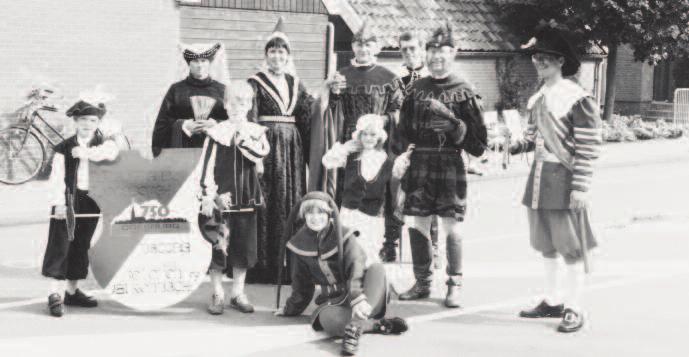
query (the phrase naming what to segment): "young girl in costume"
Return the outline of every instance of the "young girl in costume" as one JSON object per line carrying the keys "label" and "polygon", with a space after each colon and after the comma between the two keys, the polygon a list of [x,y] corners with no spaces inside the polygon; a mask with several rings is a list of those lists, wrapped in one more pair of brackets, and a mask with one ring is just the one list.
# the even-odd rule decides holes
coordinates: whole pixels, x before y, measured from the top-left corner
{"label": "young girl in costume", "polygon": [[365,264],[366,257],[363,250],[354,238],[357,232],[342,227],[334,200],[324,192],[315,191],[307,194],[292,210],[286,226],[286,232],[292,232],[297,220],[304,221],[305,225],[289,238],[282,251],[289,250],[289,257],[292,292],[284,307],[280,308],[275,314],[280,316],[296,316],[302,314],[312,300],[316,284],[321,285],[321,293],[327,297],[312,314],[312,327],[318,331],[324,331],[330,335],[343,337],[342,351],[344,355],[353,355],[357,352],[358,341],[362,333],[400,334],[407,330],[407,323],[402,318],[384,318],[389,297],[385,270],[381,264],[373,264],[367,268]]}
{"label": "young girl in costume", "polygon": [[[89,262],[88,253],[92,237],[98,224],[100,209],[94,200],[88,195],[89,183],[89,161],[114,160],[118,154],[118,148],[114,141],[104,139],[98,127],[106,111],[103,103],[96,105],[80,100],[67,110],[66,115],[75,119],[76,134],[66,139],[56,146],[50,179],[50,184],[54,189],[52,212],[49,228],[49,236],[42,267],[42,275],[52,279],[51,292],[48,298],[48,305],[51,316],[62,317],[64,310],[63,305],[83,307],[97,307],[97,299],[87,295],[78,288],[78,281],[87,278]],[[59,293],[65,289],[64,301]],[[67,280],[66,287],[62,284]]]}
{"label": "young girl in costume", "polygon": [[366,254],[366,266],[380,262],[379,251],[383,245],[385,226],[385,219],[381,214],[385,199],[385,191],[387,183],[394,177],[398,179],[402,177],[409,165],[410,150],[393,160],[387,155],[383,146],[387,138],[383,117],[373,114],[365,114],[358,119],[355,130],[352,135],[352,139],[343,144],[337,143],[323,156],[322,163],[328,169],[345,167],[344,182],[340,218],[343,226],[349,228],[357,227],[360,233],[358,241]]}
{"label": "young girl in costume", "polygon": [[262,159],[269,153],[269,145],[266,136],[266,127],[247,121],[247,113],[251,109],[253,98],[253,90],[247,82],[234,82],[226,89],[225,106],[229,119],[207,130],[207,136],[202,155],[200,184],[202,200],[201,213],[199,221],[204,237],[213,244],[212,260],[209,271],[214,291],[208,310],[211,314],[222,314],[224,310],[224,291],[222,285],[222,274],[232,275],[233,281],[230,306],[242,312],[251,313],[254,309],[243,290],[247,269],[253,267],[257,260],[257,218],[256,209],[265,204],[258,177],[263,171]]}

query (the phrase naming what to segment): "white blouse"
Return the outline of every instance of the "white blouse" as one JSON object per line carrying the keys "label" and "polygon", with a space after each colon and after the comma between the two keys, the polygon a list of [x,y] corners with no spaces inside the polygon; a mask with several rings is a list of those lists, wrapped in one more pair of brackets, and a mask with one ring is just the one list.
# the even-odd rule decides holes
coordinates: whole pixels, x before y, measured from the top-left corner
{"label": "white blouse", "polygon": [[[80,190],[89,190],[89,161],[94,161],[96,162],[106,160],[110,161],[115,159],[119,153],[119,149],[114,141],[110,140],[105,141],[102,145],[90,147],[87,146],[89,140],[83,140],[77,137],[77,141],[80,147],[86,149],[88,160],[81,160],[77,169],[76,180],[76,187]],[[59,153],[55,153],[52,162],[52,168],[49,180],[49,184],[52,189],[51,205],[65,205],[65,191],[66,189],[64,180],[65,176],[65,156]]]}

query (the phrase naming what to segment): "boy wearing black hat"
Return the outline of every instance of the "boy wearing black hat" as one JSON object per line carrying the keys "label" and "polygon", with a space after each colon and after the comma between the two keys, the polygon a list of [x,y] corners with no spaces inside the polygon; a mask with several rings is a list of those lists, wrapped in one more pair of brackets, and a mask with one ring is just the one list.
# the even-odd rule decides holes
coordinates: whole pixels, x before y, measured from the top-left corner
{"label": "boy wearing black hat", "polygon": [[486,148],[487,134],[483,118],[481,100],[471,84],[451,71],[458,44],[449,23],[436,30],[426,45],[427,51],[427,66],[432,75],[418,80],[410,87],[401,109],[398,140],[393,145],[397,153],[401,153],[409,144],[415,144],[415,149],[411,156],[410,168],[402,181],[402,189],[407,193],[403,213],[414,218],[409,225],[409,233],[414,273],[416,281],[412,288],[399,296],[400,300],[413,300],[429,297],[432,279],[432,245],[430,237],[432,217],[438,217],[439,227],[446,237],[448,288],[444,306],[455,308],[460,306],[459,291],[462,279],[460,223],[464,218],[466,207],[467,187],[465,168],[461,155],[462,149],[475,156],[481,156]]}
{"label": "boy wearing black hat", "polygon": [[[523,203],[527,208],[530,230],[530,239],[532,247],[543,255],[546,281],[545,296],[537,307],[520,312],[520,316],[526,318],[563,317],[557,330],[561,332],[575,332],[584,325],[584,318],[578,303],[588,266],[586,258],[588,249],[592,249],[597,245],[588,216],[589,192],[593,171],[593,164],[599,155],[599,147],[602,142],[602,126],[597,104],[590,94],[573,81],[565,78],[576,74],[580,66],[577,56],[563,33],[556,29],[548,27],[542,30],[522,48],[532,56],[533,63],[544,85],[528,102],[529,124],[524,138],[510,147],[511,154],[535,150],[533,165],[527,182]],[[556,288],[558,284],[558,255],[562,256],[566,264],[566,274],[563,294]]]}
{"label": "boy wearing black hat", "polygon": [[[50,183],[54,191],[52,213],[49,228],[49,236],[42,267],[42,275],[52,279],[51,293],[48,299],[48,307],[52,316],[59,317],[63,315],[63,305],[86,307],[97,307],[97,302],[94,298],[83,293],[77,286],[78,281],[86,278],[89,264],[88,253],[92,237],[98,223],[100,210],[95,201],[88,196],[89,182],[89,161],[114,160],[118,154],[118,148],[114,141],[104,139],[97,127],[106,111],[103,104],[94,105],[80,100],[66,112],[67,116],[74,118],[76,126],[76,135],[66,139],[55,147]],[[64,287],[65,295],[64,301],[60,294]],[[68,285],[62,287],[66,279]]]}

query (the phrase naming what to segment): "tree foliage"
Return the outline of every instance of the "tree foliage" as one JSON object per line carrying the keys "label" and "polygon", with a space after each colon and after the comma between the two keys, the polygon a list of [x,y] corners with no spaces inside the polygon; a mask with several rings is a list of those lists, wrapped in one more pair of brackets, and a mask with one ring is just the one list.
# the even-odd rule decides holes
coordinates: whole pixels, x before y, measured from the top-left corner
{"label": "tree foliage", "polygon": [[689,0],[532,0],[514,1],[500,0],[504,20],[523,40],[528,39],[539,26],[557,26],[570,30],[576,44],[582,49],[589,49],[593,45],[610,48],[625,44],[630,45],[637,60],[655,63],[664,59],[670,59],[687,54],[689,50]]}

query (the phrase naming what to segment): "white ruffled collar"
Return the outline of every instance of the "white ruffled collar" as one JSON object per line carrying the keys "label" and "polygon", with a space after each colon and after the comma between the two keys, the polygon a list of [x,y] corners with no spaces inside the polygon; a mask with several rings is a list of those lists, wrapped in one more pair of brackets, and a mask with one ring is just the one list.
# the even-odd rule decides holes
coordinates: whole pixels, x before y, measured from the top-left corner
{"label": "white ruffled collar", "polygon": [[583,98],[589,96],[590,94],[580,86],[574,82],[568,79],[563,79],[552,86],[548,87],[544,86],[528,100],[527,109],[531,109],[541,97],[544,97],[546,106],[549,112],[556,118],[561,118],[567,115],[573,105]]}
{"label": "white ruffled collar", "polygon": [[350,62],[353,67],[371,67],[377,64],[377,59],[375,56],[372,61],[368,63],[364,64],[362,64],[356,61],[356,58],[352,58]]}

